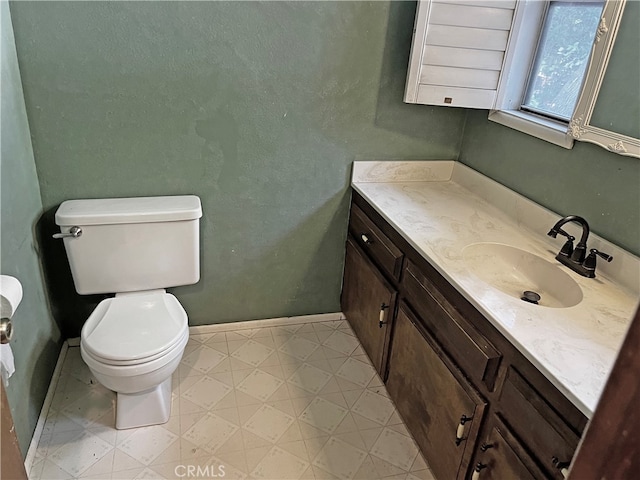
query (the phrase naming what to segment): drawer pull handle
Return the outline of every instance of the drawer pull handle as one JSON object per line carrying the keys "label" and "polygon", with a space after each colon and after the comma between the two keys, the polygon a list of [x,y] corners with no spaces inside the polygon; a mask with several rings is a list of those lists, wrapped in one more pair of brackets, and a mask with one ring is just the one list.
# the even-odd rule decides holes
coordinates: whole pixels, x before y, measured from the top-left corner
{"label": "drawer pull handle", "polygon": [[552,463],[560,472],[565,479],[568,475],[568,468],[570,464],[570,462],[564,462],[560,461],[558,457],[553,456],[552,459]]}
{"label": "drawer pull handle", "polygon": [[365,233],[363,233],[362,235],[361,233],[361,238],[364,243],[369,245],[373,243]]}
{"label": "drawer pull handle", "polygon": [[489,444],[483,443],[480,448],[480,449],[482,452],[486,452],[489,449],[494,447],[494,445],[493,444]]}
{"label": "drawer pull handle", "polygon": [[471,478],[473,480],[479,480],[481,471],[488,466],[483,464],[479,462],[478,462],[475,467]]}
{"label": "drawer pull handle", "polygon": [[457,427],[456,434],[456,441],[455,439],[456,446],[459,446],[462,441],[464,438],[465,424],[473,419],[473,417],[467,417],[464,413],[461,417],[460,422]]}
{"label": "drawer pull handle", "polygon": [[384,321],[385,315],[385,310],[389,308],[389,306],[384,303],[382,303],[380,308],[379,317],[379,328],[380,328],[384,327],[382,326],[388,322]]}

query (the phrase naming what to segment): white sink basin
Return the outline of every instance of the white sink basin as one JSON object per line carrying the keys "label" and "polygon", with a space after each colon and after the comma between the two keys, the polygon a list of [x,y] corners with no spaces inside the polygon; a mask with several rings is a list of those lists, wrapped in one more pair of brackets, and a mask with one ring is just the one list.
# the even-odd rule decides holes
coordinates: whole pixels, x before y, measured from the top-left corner
{"label": "white sink basin", "polygon": [[572,307],[581,302],[583,295],[581,288],[560,266],[554,264],[539,256],[509,245],[494,243],[477,243],[466,246],[462,252],[465,263],[471,272],[483,281],[499,291],[512,297],[521,298],[526,290],[537,293],[540,297],[538,305],[554,308],[565,308]]}

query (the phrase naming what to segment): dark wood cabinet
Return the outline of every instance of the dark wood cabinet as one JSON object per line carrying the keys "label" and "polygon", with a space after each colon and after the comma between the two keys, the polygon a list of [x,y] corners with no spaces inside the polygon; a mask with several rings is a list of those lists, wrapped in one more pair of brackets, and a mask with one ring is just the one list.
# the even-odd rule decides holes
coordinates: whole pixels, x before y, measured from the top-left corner
{"label": "dark wood cabinet", "polygon": [[563,478],[561,470],[569,465],[579,442],[579,437],[565,421],[558,415],[541,394],[520,375],[516,369],[510,367],[500,397],[499,412],[517,436],[528,445],[529,449],[549,476],[559,479]]}
{"label": "dark wood cabinet", "polygon": [[347,242],[343,287],[341,299],[342,310],[376,369],[384,379],[385,374],[386,356],[390,328],[394,313],[396,301],[396,291],[365,255],[351,238]]}
{"label": "dark wood cabinet", "polygon": [[488,429],[489,433],[479,447],[480,453],[478,462],[473,467],[470,474],[471,480],[533,480],[544,478],[543,474],[535,466],[531,460],[527,461],[522,458],[528,459],[526,452],[510,432],[498,419],[493,418]]}
{"label": "dark wood cabinet", "polygon": [[587,421],[586,417],[507,339],[360,195],[354,193],[349,228],[341,303],[343,312],[381,376],[402,417],[438,480],[513,479],[563,479],[563,467],[570,462]]}
{"label": "dark wood cabinet", "polygon": [[464,378],[405,304],[401,304],[395,323],[393,348],[390,355],[387,388],[405,422],[409,427],[436,477],[442,479],[464,478],[467,464],[472,454],[483,416],[486,403]]}
{"label": "dark wood cabinet", "polygon": [[458,310],[437,288],[419,268],[409,261],[402,282],[404,291],[407,298],[434,337],[443,347],[457,364],[474,381],[478,383],[484,383],[489,390],[493,389],[502,355]]}

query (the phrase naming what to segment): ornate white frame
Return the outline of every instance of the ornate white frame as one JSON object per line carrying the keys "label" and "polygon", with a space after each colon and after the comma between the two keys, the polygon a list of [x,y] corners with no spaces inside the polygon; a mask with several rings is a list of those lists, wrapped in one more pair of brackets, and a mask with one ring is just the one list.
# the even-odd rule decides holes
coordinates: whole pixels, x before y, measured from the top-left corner
{"label": "ornate white frame", "polygon": [[626,0],[607,0],[596,35],[583,89],[569,125],[569,135],[579,141],[584,141],[596,144],[610,151],[623,155],[640,158],[640,139],[635,138],[600,128],[590,124],[591,119],[598,95],[613,48]]}

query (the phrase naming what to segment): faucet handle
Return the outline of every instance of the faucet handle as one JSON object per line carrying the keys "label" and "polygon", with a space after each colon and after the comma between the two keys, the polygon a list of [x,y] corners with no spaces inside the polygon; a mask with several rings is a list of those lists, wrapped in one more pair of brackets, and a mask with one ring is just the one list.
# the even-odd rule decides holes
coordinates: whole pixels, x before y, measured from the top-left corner
{"label": "faucet handle", "polygon": [[600,251],[592,248],[589,254],[584,261],[583,266],[587,271],[595,272],[596,264],[596,256],[599,256],[606,261],[611,262],[614,258],[610,255]]}
{"label": "faucet handle", "polygon": [[590,248],[590,252],[589,256],[593,255],[597,255],[604,259],[605,261],[610,262],[613,260],[613,256],[592,248],[591,250]]}

